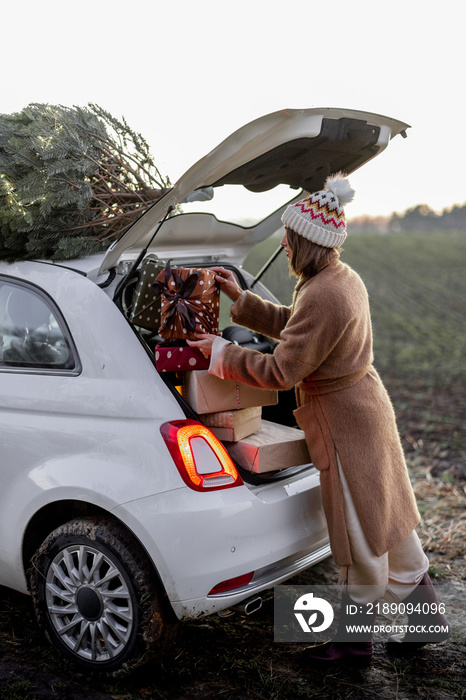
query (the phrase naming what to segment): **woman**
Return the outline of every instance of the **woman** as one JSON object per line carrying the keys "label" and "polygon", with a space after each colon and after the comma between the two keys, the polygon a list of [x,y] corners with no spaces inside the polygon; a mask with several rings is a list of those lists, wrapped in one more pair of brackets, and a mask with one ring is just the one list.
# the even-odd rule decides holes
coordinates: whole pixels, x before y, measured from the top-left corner
{"label": "woman", "polygon": [[[345,587],[339,629],[334,641],[305,650],[309,660],[368,659],[372,654],[371,633],[356,638],[345,637],[345,625],[372,622],[367,605],[382,597],[391,602],[412,601],[434,603],[436,599],[428,573],[428,562],[415,531],[419,517],[389,397],[372,363],[372,335],[368,295],[362,280],[352,269],[340,261],[340,247],[346,237],[346,222],[343,206],[353,199],[354,192],[346,178],[339,174],[328,178],[323,189],[289,206],[282,217],[286,232],[281,243],[286,250],[291,270],[298,278],[291,307],[278,306],[240,288],[231,272],[214,267],[223,289],[234,302],[230,312],[234,322],[280,340],[273,354],[265,354],[239,347],[213,335],[204,335],[189,343],[211,357],[209,372],[218,376],[262,388],[284,390],[296,386],[296,421],[305,434],[312,461],[321,473],[321,487],[333,558],[341,568],[339,582]],[[447,638],[449,634],[425,635],[421,640],[408,632],[404,637],[392,637],[389,641],[391,648],[406,649]],[[418,620],[413,613],[408,623],[447,625],[445,618],[438,614]],[[347,596],[358,605],[359,616],[347,618]]]}

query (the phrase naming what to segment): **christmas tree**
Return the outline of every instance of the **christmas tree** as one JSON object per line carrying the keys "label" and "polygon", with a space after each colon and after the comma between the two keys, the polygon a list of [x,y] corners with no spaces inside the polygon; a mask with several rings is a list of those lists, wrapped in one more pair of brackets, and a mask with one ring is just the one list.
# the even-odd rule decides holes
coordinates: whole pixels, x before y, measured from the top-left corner
{"label": "christmas tree", "polygon": [[0,115],[0,259],[10,262],[28,259],[68,260],[104,250],[130,226],[132,222],[170,187],[170,180],[159,173],[145,139],[130,128],[125,119],[118,120],[96,104],[72,108],[34,103],[17,113]]}

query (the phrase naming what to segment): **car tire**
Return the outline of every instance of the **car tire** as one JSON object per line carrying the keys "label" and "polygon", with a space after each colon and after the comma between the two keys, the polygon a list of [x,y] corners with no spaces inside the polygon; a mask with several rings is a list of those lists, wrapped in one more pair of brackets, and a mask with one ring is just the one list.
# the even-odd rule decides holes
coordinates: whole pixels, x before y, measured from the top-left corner
{"label": "car tire", "polygon": [[60,526],[47,537],[34,556],[29,574],[29,584],[38,623],[54,646],[67,657],[86,670],[112,672],[123,667],[129,670],[141,665],[165,650],[175,637],[177,624],[175,616],[144,553],[135,540],[117,523],[99,518],[79,518]]}

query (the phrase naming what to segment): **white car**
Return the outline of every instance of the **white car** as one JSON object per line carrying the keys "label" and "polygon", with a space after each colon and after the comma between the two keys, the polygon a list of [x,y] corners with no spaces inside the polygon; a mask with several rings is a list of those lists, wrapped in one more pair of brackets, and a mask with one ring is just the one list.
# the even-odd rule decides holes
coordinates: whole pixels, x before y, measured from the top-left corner
{"label": "white car", "polygon": [[[149,253],[178,266],[206,267],[221,264],[234,270],[242,286],[273,300],[271,293],[240,266],[251,247],[280,229],[282,211],[289,201],[322,187],[327,174],[341,170],[350,173],[383,150],[394,136],[404,132],[408,125],[379,115],[339,109],[282,110],[254,121],[239,129],[185,173],[170,191],[150,208],[104,255],[63,263],[36,261],[0,265],[0,475],[0,584],[33,596],[38,622],[61,653],[87,669],[110,671],[141,663],[169,641],[178,622],[238,608],[249,613],[260,607],[261,593],[330,555],[328,536],[320,495],[319,472],[309,463],[254,476],[233,463],[222,445],[222,465],[209,431],[171,383],[170,375],[157,372],[153,349],[157,334],[131,324],[128,313],[142,261]],[[214,214],[214,205],[227,189],[266,199],[254,208],[256,219],[239,223]],[[195,461],[195,481],[188,475],[180,446],[182,440]],[[286,423],[291,410],[280,404],[273,420]],[[260,337],[260,348],[273,351],[273,343]],[[184,425],[195,425],[191,439],[182,431]],[[234,211],[243,217],[241,197]],[[255,334],[246,338],[255,347]]]}

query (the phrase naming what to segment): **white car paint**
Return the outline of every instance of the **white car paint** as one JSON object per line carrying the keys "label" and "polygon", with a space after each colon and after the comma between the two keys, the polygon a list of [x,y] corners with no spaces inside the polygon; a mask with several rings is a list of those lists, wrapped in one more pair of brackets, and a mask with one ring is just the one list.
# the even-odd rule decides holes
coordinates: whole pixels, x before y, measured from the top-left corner
{"label": "white car paint", "polygon": [[[185,417],[180,406],[157,374],[148,354],[117,307],[100,288],[79,273],[38,262],[10,265],[0,264],[0,275],[37,285],[54,299],[68,325],[78,352],[82,370],[77,373],[30,372],[3,368],[0,419],[3,488],[0,496],[1,584],[27,592],[22,557],[22,541],[29,522],[45,506],[67,500],[86,502],[115,515],[141,542],[151,558],[177,614],[184,618],[211,612],[233,604],[231,595],[207,599],[207,594],[218,582],[251,570],[262,569],[294,555],[299,558],[321,548],[320,556],[328,556],[328,539],[320,499],[319,481],[315,469],[304,478],[291,476],[289,484],[295,483],[294,493],[287,492],[288,481],[256,488],[245,486],[203,494],[187,488],[176,469],[160,433],[160,424]],[[253,584],[236,594],[236,600],[265,587]]]}

